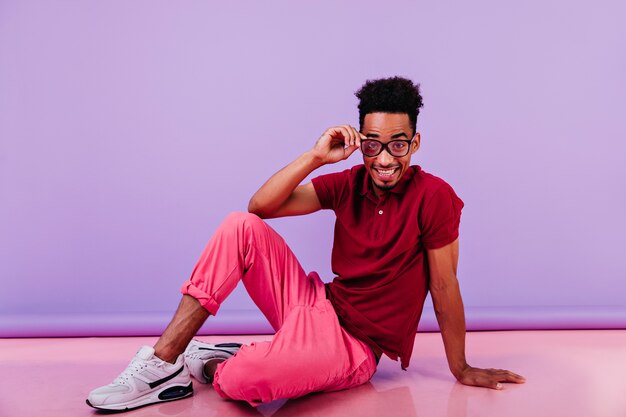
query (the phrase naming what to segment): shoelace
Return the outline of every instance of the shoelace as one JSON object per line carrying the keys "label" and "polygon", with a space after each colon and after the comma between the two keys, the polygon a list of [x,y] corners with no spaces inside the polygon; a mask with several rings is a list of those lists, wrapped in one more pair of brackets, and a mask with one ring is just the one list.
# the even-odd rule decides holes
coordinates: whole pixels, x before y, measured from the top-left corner
{"label": "shoelace", "polygon": [[190,353],[186,354],[187,358],[195,360],[200,358],[201,354],[204,355],[205,353],[206,352],[195,351]]}
{"label": "shoelace", "polygon": [[124,371],[114,380],[112,384],[126,384],[130,377],[133,377],[135,374],[148,367],[148,363],[152,363],[158,367],[162,366],[164,362],[159,360],[142,361],[136,358],[133,358],[130,363]]}

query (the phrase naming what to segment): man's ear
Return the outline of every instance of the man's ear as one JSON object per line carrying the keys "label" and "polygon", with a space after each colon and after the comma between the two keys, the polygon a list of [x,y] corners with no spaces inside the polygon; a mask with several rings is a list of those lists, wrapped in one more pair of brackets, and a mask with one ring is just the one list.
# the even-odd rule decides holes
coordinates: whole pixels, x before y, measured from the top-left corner
{"label": "man's ear", "polygon": [[411,154],[413,154],[419,149],[421,141],[420,133],[418,131],[415,135],[414,139],[411,146],[412,146]]}

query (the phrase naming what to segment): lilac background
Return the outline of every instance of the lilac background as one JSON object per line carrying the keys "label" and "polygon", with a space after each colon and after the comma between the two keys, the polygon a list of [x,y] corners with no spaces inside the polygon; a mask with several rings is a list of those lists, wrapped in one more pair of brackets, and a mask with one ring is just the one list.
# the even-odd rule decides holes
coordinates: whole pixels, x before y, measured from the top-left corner
{"label": "lilac background", "polygon": [[[296,6],[290,2],[42,1],[0,0],[0,336],[31,336],[156,334],[164,327],[179,299],[179,290],[208,238],[229,211],[245,209],[250,195],[273,173],[310,147],[325,128],[342,123],[358,124],[354,93],[366,79],[400,74],[422,83],[425,106],[418,122],[423,147],[412,161],[447,180],[464,200],[459,273],[470,329],[626,327],[626,218],[626,104],[626,6],[623,1],[435,2],[318,2]],[[306,217],[270,221],[294,249],[306,270],[316,270],[329,280],[333,215],[325,212]],[[225,333],[264,332],[270,328],[241,288],[225,304],[218,320],[210,320],[203,331]],[[361,162],[357,153],[350,160],[314,173],[336,171]],[[428,306],[421,329],[437,328]]]}

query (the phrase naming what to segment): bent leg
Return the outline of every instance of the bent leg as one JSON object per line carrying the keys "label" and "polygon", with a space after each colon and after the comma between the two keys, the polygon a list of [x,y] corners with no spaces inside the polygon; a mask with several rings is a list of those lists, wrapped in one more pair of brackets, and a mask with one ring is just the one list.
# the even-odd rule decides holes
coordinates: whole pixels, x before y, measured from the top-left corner
{"label": "bent leg", "polygon": [[280,328],[286,316],[294,305],[313,305],[321,295],[315,283],[316,275],[307,276],[296,258],[280,235],[256,215],[245,213],[234,213],[229,215],[216,232],[201,255],[189,280],[183,284],[181,291],[197,299],[200,303],[211,315],[215,315],[222,303],[242,279],[245,286],[252,299],[267,318],[276,331]]}
{"label": "bent leg", "polygon": [[171,362],[182,352],[209,315],[215,315],[223,302],[242,279],[250,296],[266,317],[276,331],[280,328],[286,316],[293,305],[312,304],[322,295],[313,283],[317,279],[316,275],[307,276],[294,255],[282,238],[268,225],[257,216],[247,213],[231,213],[216,231],[203,251],[190,277],[182,287],[183,298],[171,322],[155,346],[156,355],[162,359]]}
{"label": "bent leg", "polygon": [[255,343],[249,346],[245,346],[232,358],[217,366],[213,386],[222,397],[245,401],[254,406],[262,403],[284,398],[296,398],[313,392],[326,391],[334,391],[358,386],[370,380],[376,369],[375,357],[368,346],[347,333],[340,325],[335,312],[329,301],[325,300],[314,306],[295,306],[271,342]]}

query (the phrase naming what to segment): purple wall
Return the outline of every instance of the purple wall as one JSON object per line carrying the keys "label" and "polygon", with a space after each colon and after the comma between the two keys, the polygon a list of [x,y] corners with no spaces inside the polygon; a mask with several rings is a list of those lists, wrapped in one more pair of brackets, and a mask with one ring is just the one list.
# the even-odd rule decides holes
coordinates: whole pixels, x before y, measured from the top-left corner
{"label": "purple wall", "polygon": [[[105,2],[4,0],[0,8],[0,336],[116,334],[148,334],[160,331],[178,302],[180,284],[187,278],[208,237],[230,210],[245,210],[250,195],[273,173],[309,148],[325,128],[340,123],[358,124],[354,93],[366,79],[400,74],[422,83],[425,106],[418,122],[423,147],[412,161],[451,183],[466,203],[462,221],[460,277],[470,328],[626,327],[626,216],[626,51],[625,2],[570,2],[563,0],[504,3],[495,1],[463,2],[319,2],[296,6],[289,2]],[[285,237],[306,268],[331,279],[332,213],[318,213],[310,217],[270,221]],[[270,329],[240,287],[205,332],[256,332]],[[361,161],[356,153],[348,162],[321,169],[319,173],[339,170]],[[422,328],[431,330],[436,325],[428,309]]]}

